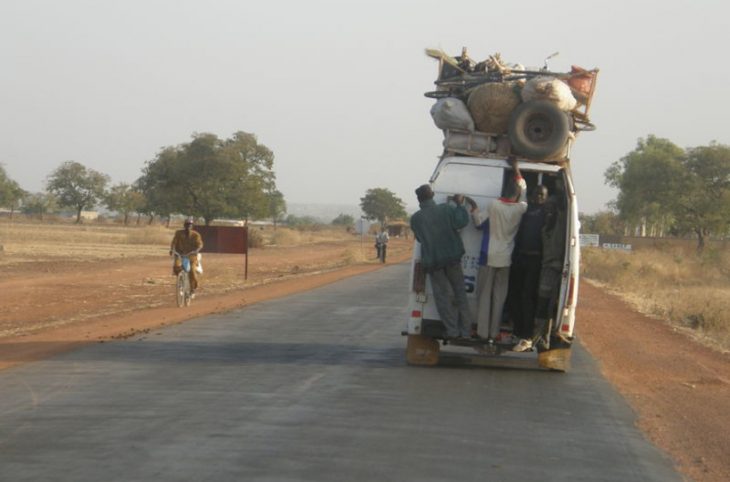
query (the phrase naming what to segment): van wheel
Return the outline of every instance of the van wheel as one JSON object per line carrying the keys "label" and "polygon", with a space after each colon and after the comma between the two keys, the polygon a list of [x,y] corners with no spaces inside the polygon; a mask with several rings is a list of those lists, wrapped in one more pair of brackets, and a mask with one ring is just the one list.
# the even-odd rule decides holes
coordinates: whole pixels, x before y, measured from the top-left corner
{"label": "van wheel", "polygon": [[567,343],[561,339],[553,337],[550,345],[550,349],[541,349],[538,344],[538,363],[540,367],[562,372],[566,372],[570,369],[571,349],[571,344]]}
{"label": "van wheel", "polygon": [[432,338],[421,335],[407,335],[406,359],[408,364],[412,365],[433,366],[438,364],[440,347],[438,341]]}
{"label": "van wheel", "polygon": [[508,134],[512,147],[516,154],[535,160],[543,160],[558,155],[564,149],[569,136],[570,122],[568,116],[553,103],[546,100],[534,100],[520,104],[513,112],[510,118]]}

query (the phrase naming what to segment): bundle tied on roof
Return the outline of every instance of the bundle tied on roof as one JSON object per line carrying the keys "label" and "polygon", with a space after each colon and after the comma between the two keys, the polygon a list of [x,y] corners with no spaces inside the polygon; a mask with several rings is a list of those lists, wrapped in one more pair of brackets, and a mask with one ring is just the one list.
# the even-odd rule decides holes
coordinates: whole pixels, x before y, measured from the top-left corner
{"label": "bundle tied on roof", "polygon": [[467,105],[478,131],[493,134],[503,134],[507,133],[510,115],[521,101],[519,92],[521,85],[517,82],[489,82],[476,87],[469,95]]}

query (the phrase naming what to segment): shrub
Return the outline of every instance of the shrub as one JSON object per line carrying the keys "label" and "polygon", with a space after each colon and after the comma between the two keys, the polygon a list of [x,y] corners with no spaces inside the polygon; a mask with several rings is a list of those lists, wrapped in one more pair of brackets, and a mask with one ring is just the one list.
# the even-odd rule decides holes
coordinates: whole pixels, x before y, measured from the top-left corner
{"label": "shrub", "polygon": [[259,229],[249,227],[248,234],[248,246],[252,248],[259,248],[263,247],[265,243],[265,239],[263,234],[261,230]]}

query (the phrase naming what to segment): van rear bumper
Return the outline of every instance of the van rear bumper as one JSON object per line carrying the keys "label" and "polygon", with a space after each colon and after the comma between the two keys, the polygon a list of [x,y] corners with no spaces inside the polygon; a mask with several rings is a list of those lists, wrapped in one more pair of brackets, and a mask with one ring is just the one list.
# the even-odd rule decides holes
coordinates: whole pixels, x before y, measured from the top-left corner
{"label": "van rear bumper", "polygon": [[421,330],[419,334],[429,337],[434,338],[445,338],[447,332],[444,324],[441,320],[427,319],[421,319]]}

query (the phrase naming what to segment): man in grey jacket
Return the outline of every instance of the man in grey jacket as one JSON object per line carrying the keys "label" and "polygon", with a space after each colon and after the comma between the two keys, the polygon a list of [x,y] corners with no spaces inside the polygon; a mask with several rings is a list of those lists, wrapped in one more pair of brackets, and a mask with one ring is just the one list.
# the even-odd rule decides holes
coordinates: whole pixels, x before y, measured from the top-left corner
{"label": "man in grey jacket", "polygon": [[454,195],[447,203],[437,204],[433,201],[434,194],[430,185],[424,184],[415,190],[421,208],[411,217],[410,226],[421,246],[421,264],[430,278],[433,290],[434,300],[441,319],[445,326],[447,338],[467,338],[473,319],[468,303],[461,260],[465,252],[462,240],[458,230],[469,224],[469,214],[463,205],[464,195]]}

